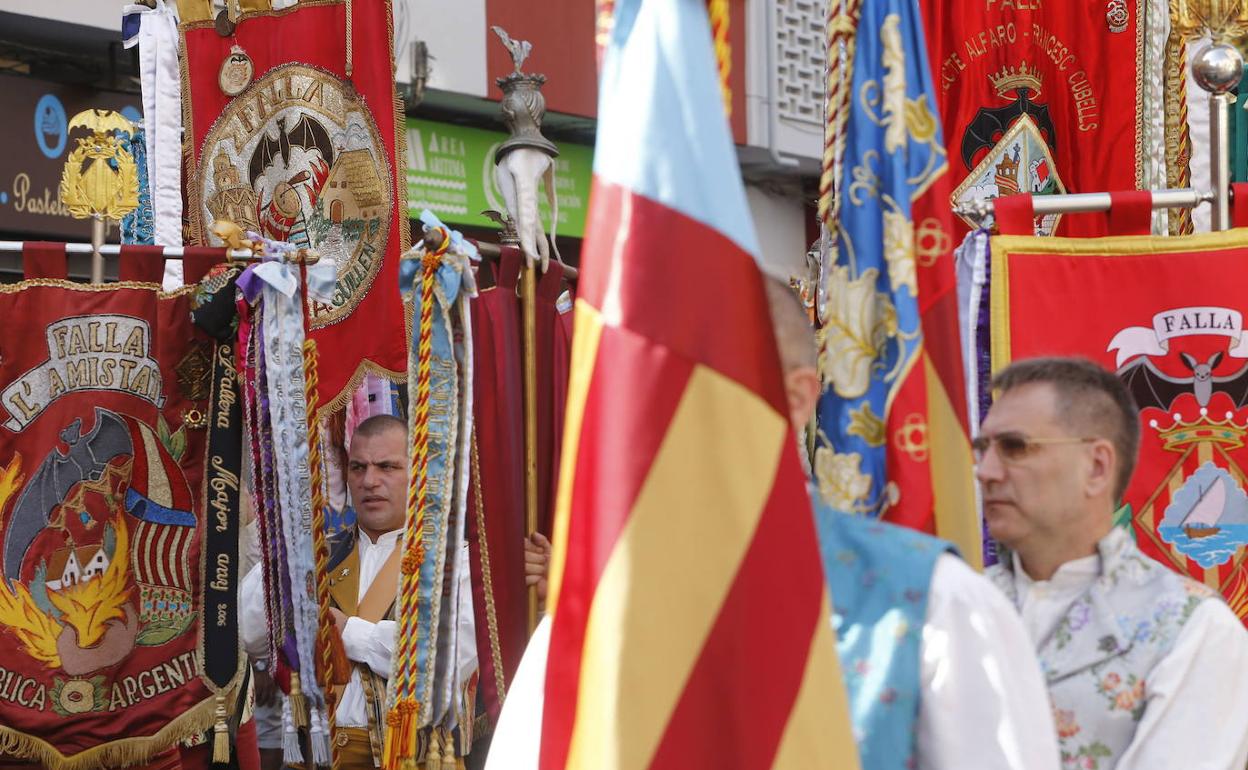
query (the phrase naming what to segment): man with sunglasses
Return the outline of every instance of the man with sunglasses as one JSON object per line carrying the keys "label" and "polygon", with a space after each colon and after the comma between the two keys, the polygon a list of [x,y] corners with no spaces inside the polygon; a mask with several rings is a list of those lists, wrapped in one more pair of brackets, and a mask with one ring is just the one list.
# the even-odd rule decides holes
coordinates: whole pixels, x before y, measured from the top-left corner
{"label": "man with sunglasses", "polygon": [[[944,541],[871,519],[837,513],[823,506],[812,488],[818,537],[835,608],[833,621],[863,770],[947,770],[966,768],[1001,770],[1058,770],[1055,732],[1041,674],[1028,649],[1028,637],[1015,611],[992,585],[958,558]],[[528,770],[537,767],[550,620],[546,617],[538,627],[511,682],[485,770]],[[809,319],[793,291],[779,281],[764,280],[780,356],[791,421],[799,436],[812,418],[822,387],[815,365],[816,346]]]}
{"label": "man with sunglasses", "polygon": [[991,386],[997,396],[973,444],[988,531],[1007,550],[987,574],[1018,608],[1034,643],[1051,694],[1064,767],[1126,770],[1179,767],[1212,770],[1243,770],[1248,759],[1248,633],[1213,589],[1181,576],[1141,553],[1127,530],[1113,526],[1114,511],[1132,476],[1139,443],[1139,414],[1120,379],[1088,360],[1042,357],[1016,362],[998,373]]}

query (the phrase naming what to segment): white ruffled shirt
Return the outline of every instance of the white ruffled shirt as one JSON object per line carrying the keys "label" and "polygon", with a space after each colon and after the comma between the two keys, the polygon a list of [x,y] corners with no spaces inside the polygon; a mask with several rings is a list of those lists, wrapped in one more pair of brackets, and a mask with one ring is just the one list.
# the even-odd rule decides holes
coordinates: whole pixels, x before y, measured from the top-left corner
{"label": "white ruffled shirt", "polygon": [[[367,665],[373,672],[385,678],[389,678],[395,642],[395,621],[384,619],[373,624],[358,617],[349,617],[342,633],[345,652],[349,659]],[[374,543],[361,529],[358,539],[360,579],[357,599],[363,598],[382,567],[398,543],[403,531],[399,529],[380,535]],[[350,683],[344,688],[335,716],[338,727],[368,728],[367,704],[359,671],[353,668]]]}
{"label": "white ruffled shirt", "polygon": [[[932,577],[926,620],[922,633],[920,675],[922,691],[916,731],[918,770],[986,769],[1001,770],[1058,770],[1059,762],[1056,735],[1046,688],[1025,629],[1007,598],[982,576],[953,555],[938,556]],[[549,617],[543,619],[530,641],[506,696],[485,770],[529,770],[538,766],[545,673],[550,629]]]}
{"label": "white ruffled shirt", "polygon": [[[343,633],[344,648],[348,658],[366,665],[379,675],[388,678],[394,646],[395,622],[386,619],[372,624],[355,616],[346,621]],[[245,651],[254,658],[267,656],[265,639],[267,624],[265,617],[263,582],[259,564],[246,575],[240,589],[242,603],[240,615],[240,633]],[[397,544],[402,529],[380,535],[375,542],[361,531],[358,540],[360,552],[360,574],[358,598],[362,599],[383,565]],[[358,670],[353,669],[350,682],[344,689],[335,714],[336,724],[341,727],[368,727],[367,703]]]}
{"label": "white ruffled shirt", "polygon": [[[1243,770],[1248,762],[1248,633],[1233,612],[1220,599],[1202,602],[1185,623],[1171,651],[1155,665],[1148,677],[1148,701],[1134,738],[1114,770]],[[1065,563],[1046,581],[1032,581],[1014,553],[1014,580],[1023,620],[1032,640],[1043,640],[1100,575],[1100,556],[1096,554]]]}

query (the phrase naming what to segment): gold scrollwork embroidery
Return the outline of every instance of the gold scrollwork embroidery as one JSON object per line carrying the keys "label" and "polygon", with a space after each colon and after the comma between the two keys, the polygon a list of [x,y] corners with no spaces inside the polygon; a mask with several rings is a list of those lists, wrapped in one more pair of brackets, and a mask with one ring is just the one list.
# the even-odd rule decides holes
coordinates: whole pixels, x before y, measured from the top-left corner
{"label": "gold scrollwork embroidery", "polygon": [[921,221],[915,229],[914,244],[918,265],[926,268],[935,264],[941,256],[951,252],[953,245],[951,236],[943,229],[938,219],[929,217]]}
{"label": "gold scrollwork embroidery", "polygon": [[894,431],[894,447],[905,453],[915,462],[925,462],[929,456],[928,426],[925,420],[917,413],[910,413],[903,421],[902,425]]}
{"label": "gold scrollwork embroidery", "polygon": [[894,293],[904,288],[908,288],[912,296],[917,296],[917,284],[915,254],[915,233],[911,221],[902,211],[900,206],[888,194],[881,197],[885,207],[883,213],[883,251],[888,267],[890,284]]}
{"label": "gold scrollwork embroidery", "polygon": [[854,205],[862,205],[864,201],[860,196],[864,191],[867,196],[874,197],[878,196],[882,182],[879,176],[871,166],[880,159],[879,153],[873,149],[864,153],[861,163],[852,167],[852,174],[854,181],[848,186],[848,196]]}
{"label": "gold scrollwork embroidery", "polygon": [[886,427],[882,419],[873,412],[870,402],[864,400],[859,408],[849,411],[850,421],[846,431],[849,435],[855,435],[861,437],[870,447],[880,447],[884,445],[886,440]]}

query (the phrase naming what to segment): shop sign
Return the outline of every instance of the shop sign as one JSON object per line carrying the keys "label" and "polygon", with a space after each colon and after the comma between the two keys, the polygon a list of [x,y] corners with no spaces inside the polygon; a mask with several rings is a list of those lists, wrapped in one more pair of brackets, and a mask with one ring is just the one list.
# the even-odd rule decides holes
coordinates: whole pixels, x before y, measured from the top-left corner
{"label": "shop sign", "polygon": [[59,196],[59,186],[65,162],[74,145],[67,129],[69,119],[82,110],[99,108],[117,111],[136,123],[141,121],[140,96],[60,84],[22,76],[0,76],[0,193],[0,233],[19,233],[50,239],[89,240],[91,229],[89,221],[73,219]]}
{"label": "shop sign", "polygon": [[[489,209],[505,211],[505,204],[494,175],[494,152],[507,137],[505,133],[409,118],[407,122],[407,166],[408,204],[410,216],[415,219],[423,209],[428,209],[448,223],[478,226],[497,229],[497,224],[480,212]],[[555,160],[555,181],[558,205],[557,235],[583,238],[592,170],[592,147],[560,142],[560,155]],[[548,228],[551,217],[544,193],[539,201],[543,225]]]}

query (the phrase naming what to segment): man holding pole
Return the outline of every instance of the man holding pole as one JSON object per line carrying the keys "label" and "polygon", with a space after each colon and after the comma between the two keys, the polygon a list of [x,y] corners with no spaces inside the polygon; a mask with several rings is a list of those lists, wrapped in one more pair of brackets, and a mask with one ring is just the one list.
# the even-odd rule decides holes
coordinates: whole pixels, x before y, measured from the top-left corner
{"label": "man holding pole", "polygon": [[[394,649],[395,623],[391,616],[398,584],[399,554],[398,542],[403,530],[407,489],[406,424],[392,415],[375,415],[357,426],[348,452],[347,483],[356,513],[356,526],[330,540],[331,613],[351,667],[350,678],[341,689],[335,714],[336,734],[332,737],[338,749],[340,770],[368,770],[379,767],[384,743],[386,685]],[[259,564],[244,578],[242,619],[242,640],[249,651],[263,647],[266,628],[262,579]]]}

